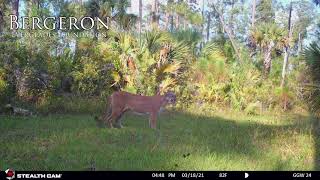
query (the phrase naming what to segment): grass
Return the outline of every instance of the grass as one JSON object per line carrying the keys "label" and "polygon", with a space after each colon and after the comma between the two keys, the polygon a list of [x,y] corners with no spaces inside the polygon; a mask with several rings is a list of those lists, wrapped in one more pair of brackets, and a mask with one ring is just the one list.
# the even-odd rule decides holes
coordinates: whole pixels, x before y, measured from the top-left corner
{"label": "grass", "polygon": [[116,129],[98,128],[91,115],[51,115],[43,117],[16,117],[0,116],[0,167],[9,167],[19,170],[89,170],[94,167],[98,170],[319,170],[319,155],[315,144],[319,144],[319,138],[313,132],[312,119],[301,115],[274,115],[248,116],[241,113],[227,112],[220,113],[168,112],[160,116],[159,131],[148,128],[147,118],[127,113],[123,118],[124,129]]}

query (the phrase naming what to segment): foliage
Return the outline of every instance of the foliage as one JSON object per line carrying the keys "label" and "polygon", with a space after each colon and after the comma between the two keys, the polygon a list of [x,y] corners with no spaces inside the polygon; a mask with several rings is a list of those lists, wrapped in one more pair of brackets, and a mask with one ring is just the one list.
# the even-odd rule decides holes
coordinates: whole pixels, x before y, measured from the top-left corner
{"label": "foliage", "polygon": [[[158,1],[160,7],[156,15],[159,19],[159,28],[152,28],[148,24],[151,17],[142,17],[142,24],[141,35],[136,30],[136,25],[140,19],[126,10],[130,7],[130,1],[124,0],[99,1],[98,0],[80,1],[38,1],[38,6],[27,3],[21,3],[23,13],[34,16],[73,16],[79,18],[85,16],[98,16],[103,19],[110,17],[110,30],[93,29],[94,34],[105,33],[106,36],[96,37],[76,36],[66,36],[66,33],[86,33],[82,30],[71,30],[51,31],[55,36],[49,38],[45,36],[33,37],[25,36],[19,39],[7,28],[1,28],[0,34],[0,98],[2,102],[15,104],[24,103],[38,108],[55,107],[59,103],[64,103],[60,99],[65,96],[89,98],[103,98],[118,90],[147,95],[152,95],[170,90],[175,91],[178,97],[178,107],[192,106],[196,104],[200,106],[209,105],[213,107],[231,108],[251,114],[258,114],[266,110],[273,110],[277,111],[290,110],[303,105],[300,91],[296,85],[300,83],[298,79],[305,71],[305,65],[299,61],[299,54],[297,46],[302,46],[310,24],[314,24],[311,17],[314,17],[314,9],[310,15],[303,13],[304,9],[313,8],[309,1],[297,2],[293,9],[300,16],[293,19],[295,25],[291,39],[287,38],[287,9],[280,4],[262,0],[257,3],[256,24],[250,28],[246,27],[250,10],[245,7],[239,7],[240,1],[217,2],[218,9],[226,9],[222,13],[225,22],[229,28],[244,62],[237,62],[234,48],[224,32],[217,14],[208,8],[203,12],[196,8],[193,3],[168,1],[168,4]],[[289,62],[287,87],[278,88],[280,80],[282,66],[283,50],[285,46],[292,47]],[[2,0],[0,14],[8,15],[12,12],[12,7]],[[317,57],[311,57],[315,50],[307,50],[309,60]],[[48,33],[48,30],[31,30],[36,33]],[[204,30],[208,33],[209,42],[205,42]],[[28,33],[30,30],[18,30],[19,33]],[[264,76],[267,68],[269,76]],[[315,68],[309,63],[308,68]],[[235,25],[234,21],[241,22]],[[169,24],[172,28],[168,31]],[[3,19],[5,23],[9,19]]]}
{"label": "foliage", "polygon": [[289,40],[287,37],[287,32],[282,28],[278,25],[274,23],[262,23],[251,30],[250,37],[250,41],[257,47],[261,49],[263,56],[264,73],[265,77],[269,75],[271,67],[272,61],[272,52],[275,50],[280,50],[285,47],[289,44]]}
{"label": "foliage", "polygon": [[3,100],[5,95],[5,94],[8,84],[4,78],[5,76],[5,71],[4,69],[0,69],[0,99]]}
{"label": "foliage", "polygon": [[314,43],[313,43],[305,50],[304,55],[305,58],[307,63],[309,72],[311,75],[311,83],[305,85],[307,89],[311,92],[310,97],[308,101],[311,110],[318,118],[320,114],[320,86],[319,88],[320,80],[320,68],[319,70],[320,64],[320,48],[318,44]]}
{"label": "foliage", "polygon": [[287,33],[284,29],[279,27],[277,24],[273,23],[263,23],[256,27],[251,33],[251,40],[259,46],[259,47],[264,48],[266,48],[272,41],[275,45],[274,46],[278,49],[280,49],[287,43],[285,37],[284,37]]}
{"label": "foliage", "polygon": [[176,31],[172,33],[173,39],[174,37],[176,41],[181,42],[181,41],[185,43],[192,49],[193,49],[193,53],[196,54],[197,50],[197,45],[201,40],[201,33],[196,30],[192,29],[188,29],[186,30],[182,30]]}

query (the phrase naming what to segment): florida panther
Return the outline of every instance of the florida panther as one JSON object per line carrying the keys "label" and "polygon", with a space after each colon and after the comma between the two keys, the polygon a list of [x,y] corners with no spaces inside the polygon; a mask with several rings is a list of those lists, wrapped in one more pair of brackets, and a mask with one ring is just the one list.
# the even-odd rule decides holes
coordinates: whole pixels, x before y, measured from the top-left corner
{"label": "florida panther", "polygon": [[171,104],[175,104],[176,100],[176,96],[173,92],[169,91],[163,95],[145,96],[133,94],[126,92],[121,91],[115,92],[109,97],[109,108],[108,112],[104,113],[100,119],[95,119],[107,123],[111,129],[113,126],[113,122],[116,122],[117,127],[120,128],[122,127],[121,122],[121,117],[126,111],[130,110],[137,113],[142,114],[149,114],[149,124],[151,128],[155,129],[156,127],[157,115],[166,105]]}

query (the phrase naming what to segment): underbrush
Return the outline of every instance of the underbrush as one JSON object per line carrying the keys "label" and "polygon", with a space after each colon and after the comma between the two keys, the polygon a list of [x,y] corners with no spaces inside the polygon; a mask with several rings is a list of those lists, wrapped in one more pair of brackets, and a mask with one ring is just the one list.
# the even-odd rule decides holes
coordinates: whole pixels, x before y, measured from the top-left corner
{"label": "underbrush", "polygon": [[71,96],[67,97],[54,97],[47,101],[42,103],[38,103],[36,106],[36,110],[41,114],[58,113],[72,113],[91,114],[100,112],[104,110],[107,106],[106,107],[107,98],[99,97],[84,97]]}

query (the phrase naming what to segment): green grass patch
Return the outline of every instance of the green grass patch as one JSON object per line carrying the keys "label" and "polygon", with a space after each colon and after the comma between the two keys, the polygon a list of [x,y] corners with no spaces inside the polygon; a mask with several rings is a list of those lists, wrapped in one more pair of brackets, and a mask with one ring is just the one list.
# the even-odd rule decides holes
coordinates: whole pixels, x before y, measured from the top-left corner
{"label": "green grass patch", "polygon": [[127,114],[123,118],[124,129],[97,128],[92,115],[51,115],[43,117],[18,117],[0,116],[0,167],[9,167],[19,170],[88,170],[94,166],[97,170],[318,170],[319,156],[316,146],[319,142],[319,137],[315,136],[312,119],[306,116],[296,115],[272,115],[248,116],[241,113],[201,113],[179,112],[168,112],[161,115],[158,124],[159,130],[153,130],[148,127],[147,117]]}

